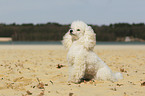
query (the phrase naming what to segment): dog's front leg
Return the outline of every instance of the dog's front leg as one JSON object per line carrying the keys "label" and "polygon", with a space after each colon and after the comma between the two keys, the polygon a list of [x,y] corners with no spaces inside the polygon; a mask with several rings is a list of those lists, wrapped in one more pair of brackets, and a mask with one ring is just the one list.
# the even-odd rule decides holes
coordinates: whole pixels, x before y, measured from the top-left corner
{"label": "dog's front leg", "polygon": [[82,78],[84,77],[86,66],[85,61],[84,57],[85,58],[84,56],[78,56],[80,55],[76,56],[75,61],[74,59],[74,64],[71,69],[71,71],[69,75],[71,75],[69,77],[69,81],[75,83],[80,83]]}

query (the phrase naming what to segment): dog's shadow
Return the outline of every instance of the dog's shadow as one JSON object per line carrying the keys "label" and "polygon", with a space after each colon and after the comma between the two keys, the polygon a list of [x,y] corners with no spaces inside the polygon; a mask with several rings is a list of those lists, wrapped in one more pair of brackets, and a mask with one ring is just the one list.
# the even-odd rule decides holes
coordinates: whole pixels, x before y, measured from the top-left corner
{"label": "dog's shadow", "polygon": [[84,82],[95,81],[93,79],[93,75],[91,78],[84,78],[86,77],[81,78],[79,84]]}

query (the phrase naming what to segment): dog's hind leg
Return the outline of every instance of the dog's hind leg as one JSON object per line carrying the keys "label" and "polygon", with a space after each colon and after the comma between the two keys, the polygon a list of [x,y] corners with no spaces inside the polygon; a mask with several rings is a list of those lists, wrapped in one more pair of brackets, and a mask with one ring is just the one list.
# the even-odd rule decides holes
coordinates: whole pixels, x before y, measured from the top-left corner
{"label": "dog's hind leg", "polygon": [[96,75],[97,79],[102,80],[108,80],[113,82],[117,81],[117,80],[114,75],[114,72],[113,74],[111,70],[108,66],[104,66],[104,67],[99,69],[97,73],[97,77]]}

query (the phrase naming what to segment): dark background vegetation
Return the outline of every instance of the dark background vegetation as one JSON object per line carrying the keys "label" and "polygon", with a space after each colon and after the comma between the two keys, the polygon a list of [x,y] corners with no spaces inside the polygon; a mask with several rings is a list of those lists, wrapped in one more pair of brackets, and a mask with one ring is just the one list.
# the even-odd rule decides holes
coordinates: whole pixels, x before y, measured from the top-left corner
{"label": "dark background vegetation", "polygon": [[[13,41],[58,41],[62,40],[63,35],[69,30],[69,26],[71,25],[63,25],[56,23],[37,24],[34,24],[36,25],[30,23],[28,24],[18,24],[12,23],[14,24],[0,24],[0,37],[12,37]],[[96,40],[99,41],[115,41],[119,38],[123,38],[127,36],[135,38],[139,38],[140,39],[145,40],[145,24],[143,23],[134,24],[122,23],[115,23],[117,24],[104,25],[100,26],[94,25],[90,25],[94,30],[94,31],[96,34]]]}

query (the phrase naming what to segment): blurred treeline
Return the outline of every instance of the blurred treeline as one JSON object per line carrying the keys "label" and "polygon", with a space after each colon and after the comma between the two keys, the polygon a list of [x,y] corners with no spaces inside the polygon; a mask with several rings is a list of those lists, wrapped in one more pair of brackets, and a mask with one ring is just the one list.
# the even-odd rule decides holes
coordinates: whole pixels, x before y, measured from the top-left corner
{"label": "blurred treeline", "polygon": [[[63,35],[69,30],[69,26],[71,25],[63,25],[56,23],[37,24],[18,24],[12,23],[14,24],[0,24],[0,37],[12,37],[12,40],[15,41],[57,41],[62,40]],[[119,38],[123,38],[127,36],[141,39],[145,40],[145,24],[143,23],[134,24],[122,23],[115,23],[117,24],[104,25],[100,26],[94,25],[90,25],[94,30],[95,34],[96,32],[96,37],[97,41],[116,41],[118,37]]]}

